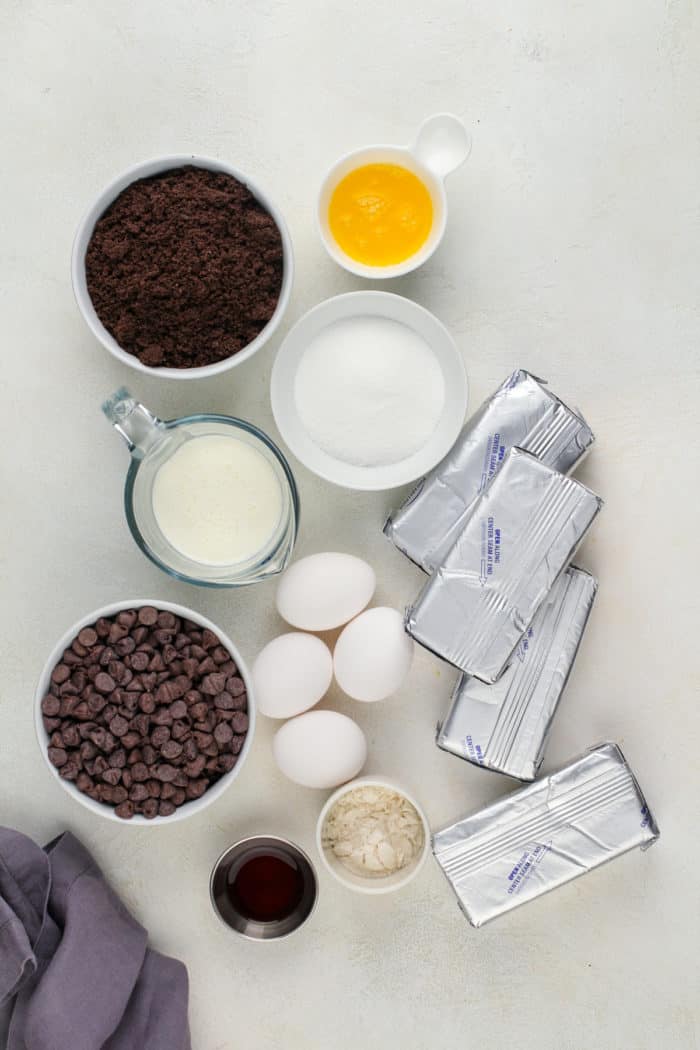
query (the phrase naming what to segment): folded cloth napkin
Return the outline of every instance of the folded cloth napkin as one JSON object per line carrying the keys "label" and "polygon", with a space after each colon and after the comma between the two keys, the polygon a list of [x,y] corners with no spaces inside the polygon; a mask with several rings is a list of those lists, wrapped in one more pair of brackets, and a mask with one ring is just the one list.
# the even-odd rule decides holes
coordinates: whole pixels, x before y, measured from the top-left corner
{"label": "folded cloth napkin", "polygon": [[191,1050],[187,1013],[188,983],[185,965],[147,948],[147,933],[110,888],[90,854],[74,836],[67,832],[42,849],[20,832],[0,827],[0,1033],[3,1014],[8,1022],[7,1050]]}

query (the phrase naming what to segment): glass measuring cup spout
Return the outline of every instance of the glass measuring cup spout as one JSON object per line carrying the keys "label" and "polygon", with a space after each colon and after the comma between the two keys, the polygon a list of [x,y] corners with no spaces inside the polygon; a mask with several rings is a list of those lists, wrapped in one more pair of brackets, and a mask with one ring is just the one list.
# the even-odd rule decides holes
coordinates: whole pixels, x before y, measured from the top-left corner
{"label": "glass measuring cup spout", "polygon": [[292,471],[281,451],[265,433],[247,421],[219,414],[199,414],[162,421],[122,387],[102,404],[103,412],[127,445],[131,458],[124,490],[124,510],[132,536],[145,555],[161,569],[184,582],[213,587],[236,587],[250,584],[281,572],[289,562],[298,530],[299,499]]}
{"label": "glass measuring cup spout", "polygon": [[162,440],[166,432],[166,424],[152,413],[142,404],[136,401],[125,387],[121,387],[102,404],[102,411],[126,443],[131,455],[137,459],[142,459],[156,444]]}

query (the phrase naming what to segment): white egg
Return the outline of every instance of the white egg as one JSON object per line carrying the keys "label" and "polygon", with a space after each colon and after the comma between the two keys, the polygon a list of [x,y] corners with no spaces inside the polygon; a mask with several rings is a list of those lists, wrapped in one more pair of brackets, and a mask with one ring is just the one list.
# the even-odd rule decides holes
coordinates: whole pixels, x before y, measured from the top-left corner
{"label": "white egg", "polygon": [[252,667],[252,674],[256,704],[261,714],[274,718],[289,718],[313,707],[326,694],[332,679],[333,665],[330,650],[322,640],[311,635],[297,632],[291,632],[279,636],[266,645],[258,655]]}
{"label": "white egg", "polygon": [[283,574],[277,590],[276,601],[279,614],[290,624],[304,630],[323,632],[345,624],[363,610],[374,594],[376,579],[373,569],[362,559],[345,553],[323,552],[303,558],[296,562]]}
{"label": "white egg", "polygon": [[413,642],[404,629],[403,618],[396,610],[384,607],[378,607],[363,612],[345,627],[337,641],[334,653],[334,672],[338,683],[345,693],[355,699],[368,702],[381,700],[398,691],[409,672],[413,655]]}
{"label": "white egg", "polygon": [[311,788],[331,788],[347,782],[357,775],[366,761],[367,745],[363,731],[352,719],[335,711],[322,710],[308,712],[290,720],[279,729],[273,739],[273,753],[280,770],[292,781]]}

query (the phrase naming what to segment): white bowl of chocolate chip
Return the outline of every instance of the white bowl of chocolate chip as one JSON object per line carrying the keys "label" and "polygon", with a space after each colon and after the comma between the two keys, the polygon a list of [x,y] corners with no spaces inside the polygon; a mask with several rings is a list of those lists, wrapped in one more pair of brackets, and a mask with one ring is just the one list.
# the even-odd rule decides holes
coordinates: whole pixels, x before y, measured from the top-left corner
{"label": "white bowl of chocolate chip", "polygon": [[255,723],[255,711],[250,674],[235,645],[215,624],[189,608],[161,600],[145,599],[116,602],[86,615],[60,638],[49,657],[38,682],[35,699],[35,726],[41,752],[52,776],[73,798],[100,817],[132,825],[170,823],[194,815],[219,798],[240,773],[251,747]]}

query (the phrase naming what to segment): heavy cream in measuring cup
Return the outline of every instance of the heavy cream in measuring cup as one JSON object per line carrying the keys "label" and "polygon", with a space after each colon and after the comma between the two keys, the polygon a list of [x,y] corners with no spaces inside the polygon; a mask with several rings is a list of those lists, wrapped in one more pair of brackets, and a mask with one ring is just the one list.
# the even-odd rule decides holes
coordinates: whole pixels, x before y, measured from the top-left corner
{"label": "heavy cream in measuring cup", "polygon": [[186,440],[157,471],[153,484],[152,503],[155,519],[166,540],[184,556],[198,563],[212,565],[233,565],[255,557],[269,542],[279,523],[283,507],[282,492],[273,468],[262,454],[249,444],[236,438],[220,435],[204,435]]}

